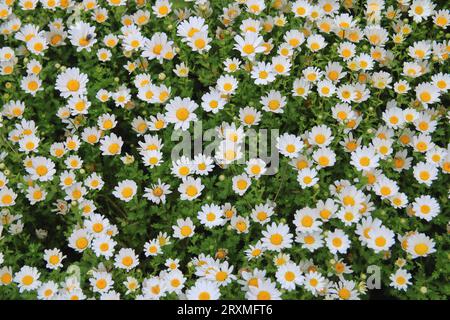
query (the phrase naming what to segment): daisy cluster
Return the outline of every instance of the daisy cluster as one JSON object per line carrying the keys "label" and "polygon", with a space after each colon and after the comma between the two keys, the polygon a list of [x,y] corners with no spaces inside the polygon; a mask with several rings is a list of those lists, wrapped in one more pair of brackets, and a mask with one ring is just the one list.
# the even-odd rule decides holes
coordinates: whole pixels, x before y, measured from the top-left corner
{"label": "daisy cluster", "polygon": [[[386,297],[413,298],[446,298],[443,286],[448,275],[448,232],[450,155],[448,113],[450,78],[448,65],[450,12],[445,1],[417,0],[234,0],[226,1],[190,0],[0,0],[0,209],[0,298],[45,299],[298,299],[370,299],[373,290]],[[198,123],[218,136],[217,146],[212,153],[201,151],[172,158],[177,142],[173,134],[195,136]],[[249,132],[261,129],[279,130],[272,152],[280,160],[275,169],[265,156],[249,157]],[[380,288],[370,287],[368,266],[379,268]]]}

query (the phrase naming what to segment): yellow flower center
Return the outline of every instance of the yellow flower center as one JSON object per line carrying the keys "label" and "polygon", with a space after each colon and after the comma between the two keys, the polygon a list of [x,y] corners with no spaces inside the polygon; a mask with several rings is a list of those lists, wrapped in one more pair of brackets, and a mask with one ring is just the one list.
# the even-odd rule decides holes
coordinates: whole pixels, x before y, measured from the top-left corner
{"label": "yellow flower center", "polygon": [[429,172],[427,171],[421,171],[419,175],[420,179],[425,181],[429,180],[430,176]]}
{"label": "yellow flower center", "polygon": [[195,185],[191,185],[186,188],[186,193],[189,197],[193,197],[193,196],[197,195],[198,192],[197,187],[193,186]]}
{"label": "yellow flower center", "polygon": [[177,119],[181,121],[185,121],[189,116],[189,114],[190,114],[188,109],[184,107],[180,107],[176,112],[176,115]]}
{"label": "yellow flower center", "polygon": [[387,196],[391,193],[391,189],[387,186],[382,186],[384,187],[381,187],[380,191],[383,196]]}
{"label": "yellow flower center", "polygon": [[351,294],[351,292],[347,289],[345,288],[343,288],[339,290],[338,294],[340,298],[346,300],[350,298]]}
{"label": "yellow flower center", "polygon": [[31,285],[34,281],[34,278],[30,275],[25,275],[22,279],[22,284],[26,286],[27,286]]}
{"label": "yellow flower center", "polygon": [[384,237],[380,236],[381,237],[377,237],[375,240],[375,242],[376,246],[381,247],[385,246],[386,244],[386,239]]}
{"label": "yellow flower center", "polygon": [[317,136],[316,134],[315,141],[318,144],[323,144],[325,142],[326,138],[323,134],[318,134]]}
{"label": "yellow flower center", "polygon": [[187,237],[191,234],[192,230],[191,227],[187,226],[183,226],[182,228],[181,226],[180,232],[182,236]]}
{"label": "yellow flower center", "polygon": [[291,271],[289,271],[285,273],[285,280],[289,282],[293,282],[291,281],[295,280],[295,273]]}
{"label": "yellow flower center", "polygon": [[206,41],[202,38],[197,38],[199,39],[196,39],[194,43],[195,47],[199,49],[203,49],[206,45]]}
{"label": "yellow flower center", "polygon": [[36,91],[38,89],[39,85],[36,81],[30,81],[28,84],[28,89],[31,91]]}
{"label": "yellow flower center", "polygon": [[124,198],[130,198],[133,194],[133,189],[130,187],[125,187],[123,188],[121,193]]}
{"label": "yellow flower center", "polygon": [[209,292],[203,291],[205,292],[201,292],[198,297],[199,300],[210,300],[211,297]]}
{"label": "yellow flower center", "polygon": [[104,279],[100,279],[96,281],[96,287],[101,290],[105,288],[106,288],[107,284],[106,280]]}
{"label": "yellow flower center", "polygon": [[255,49],[253,45],[251,44],[245,44],[242,49],[246,54],[250,54],[254,53]]}
{"label": "yellow flower center", "polygon": [[271,234],[270,241],[273,245],[280,245],[282,243],[283,239],[282,235],[281,235],[277,233],[272,235]]}
{"label": "yellow flower center", "polygon": [[304,216],[301,221],[302,226],[307,227],[311,227],[314,221],[310,216]]}
{"label": "yellow flower center", "polygon": [[341,247],[342,243],[342,240],[339,238],[334,238],[332,241],[333,246],[337,247]]}
{"label": "yellow flower center", "polygon": [[237,183],[237,185],[238,189],[243,190],[247,187],[247,181],[242,179],[243,180],[239,180]]}
{"label": "yellow flower center", "polygon": [[270,300],[271,298],[271,294],[267,291],[260,291],[257,295],[257,300]]}
{"label": "yellow flower center", "polygon": [[104,224],[99,223],[95,223],[94,225],[93,223],[93,228],[94,232],[98,233],[102,232],[104,228],[103,225]]}
{"label": "yellow flower center", "polygon": [[420,99],[424,102],[429,102],[431,100],[431,96],[430,93],[426,92],[422,92],[420,95]]}
{"label": "yellow flower center", "polygon": [[120,145],[117,143],[113,143],[108,147],[108,151],[112,154],[116,154],[119,153],[120,149]]}
{"label": "yellow flower center", "polygon": [[428,246],[424,243],[420,243],[416,245],[415,244],[414,250],[417,255],[421,256],[425,255],[428,251],[429,250]]}
{"label": "yellow flower center", "polygon": [[220,271],[216,273],[216,280],[221,282],[225,281],[228,277],[228,274],[227,273],[223,271]]}
{"label": "yellow flower center", "polygon": [[7,285],[11,283],[12,281],[12,275],[6,272],[7,273],[5,273],[1,276],[0,280],[2,284]]}
{"label": "yellow flower center", "polygon": [[88,245],[88,240],[84,237],[80,237],[82,238],[77,239],[75,244],[77,248],[83,250],[81,249],[85,249]]}
{"label": "yellow flower center", "polygon": [[80,87],[80,84],[78,80],[72,79],[73,80],[69,80],[67,84],[67,89],[73,92],[78,91]]}
{"label": "yellow flower center", "polygon": [[164,5],[163,5],[159,7],[158,11],[160,15],[167,15],[169,11],[169,7]]}

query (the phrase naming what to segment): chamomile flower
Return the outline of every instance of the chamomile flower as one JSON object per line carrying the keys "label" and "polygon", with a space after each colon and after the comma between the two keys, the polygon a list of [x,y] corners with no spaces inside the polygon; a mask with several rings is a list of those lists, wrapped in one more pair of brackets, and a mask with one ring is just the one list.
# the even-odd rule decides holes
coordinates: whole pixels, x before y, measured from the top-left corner
{"label": "chamomile flower", "polygon": [[416,94],[416,98],[423,104],[426,106],[430,104],[433,104],[440,101],[440,93],[439,89],[434,86],[430,83],[420,83],[420,84],[416,86],[415,90]]}
{"label": "chamomile flower", "polygon": [[220,293],[219,288],[214,282],[206,280],[201,279],[196,281],[196,282],[191,288],[186,291],[186,298],[189,300],[218,300],[220,297]]}
{"label": "chamomile flower", "polygon": [[353,224],[358,222],[358,221],[361,217],[359,210],[357,206],[346,206],[341,208],[342,209],[337,212],[337,216],[346,226],[350,226]]}
{"label": "chamomile flower", "polygon": [[281,285],[282,288],[290,291],[295,290],[297,285],[302,285],[304,278],[300,272],[300,268],[294,263],[291,262],[286,264],[279,267],[275,275],[277,280]]}
{"label": "chamomile flower", "polygon": [[222,97],[219,91],[215,90],[212,91],[207,93],[202,96],[202,102],[201,106],[204,110],[208,112],[212,112],[214,114],[218,113],[219,111],[223,109],[226,103],[226,100],[222,98]]}
{"label": "chamomile flower", "polygon": [[201,179],[199,178],[195,179],[191,177],[187,177],[180,185],[178,188],[178,192],[180,193],[180,199],[183,200],[187,200],[191,201],[196,198],[200,196],[203,189],[204,189],[204,185],[201,183]]}
{"label": "chamomile flower", "polygon": [[271,63],[259,62],[258,63],[254,65],[251,72],[251,76],[254,80],[255,85],[266,85],[274,81],[275,79],[275,73],[273,67]]}
{"label": "chamomile flower", "polygon": [[247,162],[247,166],[245,170],[249,177],[251,177],[257,179],[266,172],[266,164],[262,159],[254,158],[252,159],[251,159]]}
{"label": "chamomile flower", "polygon": [[30,41],[27,42],[27,49],[31,52],[36,55],[40,55],[40,56],[44,55],[44,51],[48,49],[48,46],[46,38],[38,36],[35,36],[37,37],[33,37]]}
{"label": "chamomile flower", "polygon": [[415,165],[413,169],[413,173],[415,178],[418,182],[426,185],[427,186],[431,186],[433,182],[433,181],[437,179],[438,171],[437,167],[433,164],[422,162],[420,162]]}
{"label": "chamomile flower", "polygon": [[235,215],[233,215],[231,219],[230,223],[233,229],[235,229],[238,234],[244,233],[248,233],[249,231],[250,225],[250,221],[248,217],[244,217]]}
{"label": "chamomile flower", "polygon": [[235,58],[227,58],[224,62],[224,67],[225,65],[224,71],[231,73],[235,72],[239,69],[241,65],[241,61],[239,59]]}
{"label": "chamomile flower", "polygon": [[62,97],[67,98],[71,96],[81,96],[87,94],[87,88],[88,78],[86,74],[80,72],[79,68],[69,68],[62,73],[57,76],[56,83],[56,89],[60,91]]}
{"label": "chamomile flower", "polygon": [[253,33],[246,32],[243,37],[237,34],[234,38],[235,44],[234,48],[239,51],[242,57],[247,57],[253,60],[256,54],[261,53],[265,50],[262,45],[264,40],[260,35]]}
{"label": "chamomile flower", "polygon": [[103,188],[104,182],[102,178],[96,173],[95,172],[85,179],[84,183],[86,186],[87,187],[94,190],[99,190]]}
{"label": "chamomile flower", "polygon": [[26,168],[27,172],[30,174],[32,179],[44,182],[52,180],[55,173],[56,173],[55,164],[52,160],[41,156],[31,158],[31,167]]}
{"label": "chamomile flower", "polygon": [[[242,158],[243,154],[241,150],[242,148],[240,144],[233,141],[228,140],[222,140],[217,148],[215,156],[217,161],[221,164],[225,165],[236,161]],[[239,134],[237,134],[236,130],[232,131],[233,130],[228,130],[224,133],[231,139],[235,140],[233,139],[239,140]]]}
{"label": "chamomile flower", "polygon": [[[69,36],[68,36],[70,40],[72,45],[76,47],[77,52],[78,52],[84,49],[89,52],[94,44],[97,42],[95,30],[95,27],[89,24],[82,21],[80,21],[69,27]],[[68,89],[71,91],[73,90]]]}
{"label": "chamomile flower", "polygon": [[150,185],[150,188],[145,188],[145,190],[144,197],[156,204],[163,203],[163,205],[166,201],[166,195],[173,193],[170,189],[170,185],[163,183],[162,183],[160,179],[157,180],[159,181],[155,184]]}
{"label": "chamomile flower", "polygon": [[395,235],[391,230],[385,227],[381,226],[382,227],[372,228],[368,233],[370,237],[367,241],[367,246],[372,249],[377,253],[387,250],[395,243],[394,237]]}
{"label": "chamomile flower", "polygon": [[261,241],[259,241],[254,245],[249,245],[249,248],[245,250],[245,252],[246,256],[249,261],[254,259],[258,259],[264,253],[265,249],[262,244]]}
{"label": "chamomile flower", "polygon": [[317,164],[319,168],[321,168],[330,167],[334,165],[336,161],[336,154],[329,148],[322,148],[315,150],[312,156],[314,160]]}
{"label": "chamomile flower", "polygon": [[277,225],[275,222],[267,226],[266,230],[262,231],[263,238],[262,239],[263,244],[267,250],[280,251],[286,248],[290,248],[292,245],[292,241],[293,235],[289,231],[289,227],[286,225],[281,223]]}
{"label": "chamomile flower", "polygon": [[35,75],[26,75],[28,76],[22,78],[21,82],[20,82],[22,90],[23,90],[27,93],[32,94],[30,95],[35,96],[38,91],[42,91],[43,90],[42,86],[42,82],[40,78]]}
{"label": "chamomile flower", "polygon": [[96,236],[101,234],[106,233],[109,227],[109,222],[107,218],[100,214],[92,214],[88,219],[84,220],[84,227],[94,235]]}
{"label": "chamomile flower", "polygon": [[322,147],[325,147],[329,145],[333,139],[332,132],[330,128],[324,125],[319,125],[321,126],[316,126],[311,129],[308,136],[308,140],[310,144],[315,145]]}
{"label": "chamomile flower", "polygon": [[112,257],[114,254],[114,249],[117,243],[110,236],[106,234],[101,234],[96,236],[92,242],[92,246],[91,244],[92,249],[97,257],[103,256],[108,259]]}
{"label": "chamomile flower", "polygon": [[177,224],[176,226],[172,226],[172,228],[174,232],[174,237],[179,239],[183,239],[188,237],[192,237],[194,235],[195,227],[191,219],[187,218],[188,219],[179,219],[177,220]]}
{"label": "chamomile flower", "polygon": [[449,10],[435,10],[434,13],[433,20],[434,24],[443,29],[446,29],[448,26],[450,22],[450,14]]}
{"label": "chamomile flower", "polygon": [[318,34],[314,35],[312,35],[307,38],[306,45],[312,52],[317,52],[324,48],[327,44],[324,37],[322,35]]}
{"label": "chamomile flower", "polygon": [[39,281],[40,273],[37,268],[24,265],[19,271],[15,273],[14,278],[14,282],[16,282],[19,288],[19,292],[21,293],[25,291],[37,290],[36,289],[41,285],[41,281]]}
{"label": "chamomile flower", "polygon": [[251,181],[249,177],[245,174],[240,174],[242,175],[234,176],[232,179],[232,187],[234,192],[241,196],[245,193],[250,186],[251,185]]}
{"label": "chamomile flower", "polygon": [[386,177],[380,177],[374,186],[374,192],[382,198],[388,198],[396,194],[399,190],[398,186],[396,182]]}
{"label": "chamomile flower", "polygon": [[263,110],[265,111],[277,113],[283,113],[283,108],[285,107],[286,103],[286,97],[282,96],[280,92],[278,91],[271,90],[268,94],[267,96],[262,97],[260,101],[263,106]]}
{"label": "chamomile flower", "polygon": [[326,280],[319,272],[315,271],[311,272],[309,272],[305,274],[303,284],[305,287],[305,289],[309,291],[315,296],[319,293],[320,293],[325,289],[326,285]]}
{"label": "chamomile flower", "polygon": [[401,80],[394,83],[393,88],[395,92],[401,95],[405,94],[410,90],[410,86],[408,82],[404,80]]}
{"label": "chamomile flower", "polygon": [[217,265],[210,268],[210,272],[207,273],[206,278],[207,279],[215,282],[219,286],[226,286],[236,279],[236,276],[232,274],[234,268],[231,264],[230,266],[227,260],[225,262],[217,264]]}
{"label": "chamomile flower", "polygon": [[201,224],[205,225],[208,228],[212,228],[218,226],[223,225],[225,221],[222,217],[222,210],[220,206],[213,204],[209,205],[207,204],[202,206],[200,211],[199,211],[197,216]]}
{"label": "chamomile flower", "polygon": [[254,207],[252,211],[251,216],[254,221],[259,223],[263,225],[269,222],[271,217],[272,216],[274,212],[274,208],[268,203],[264,204],[261,204]]}
{"label": "chamomile flower", "polygon": [[0,286],[5,286],[11,284],[13,280],[13,273],[11,267],[7,267],[5,266],[1,268],[0,269]]}
{"label": "chamomile flower", "polygon": [[58,285],[53,281],[47,281],[49,282],[42,283],[42,285],[38,288],[37,293],[37,298],[41,300],[52,300],[57,297],[58,289]]}
{"label": "chamomile flower", "polygon": [[334,285],[330,290],[329,292],[331,297],[335,299],[342,300],[359,300],[358,294],[356,290],[356,285],[354,281],[350,281],[344,280],[334,284]]}
{"label": "chamomile flower", "polygon": [[342,254],[346,253],[348,249],[350,246],[350,241],[348,235],[344,233],[345,232],[340,229],[336,229],[332,232],[329,232],[326,236],[326,244],[331,253],[335,254],[338,253],[342,253]]}
{"label": "chamomile flower", "polygon": [[93,292],[104,293],[108,292],[111,289],[114,282],[110,273],[103,271],[93,271],[92,276],[89,280],[90,284],[92,288]]}
{"label": "chamomile flower", "polygon": [[407,246],[406,251],[412,255],[413,259],[420,257],[424,257],[435,252],[435,243],[433,239],[422,233],[418,233],[410,236],[407,241]]}
{"label": "chamomile flower", "polygon": [[201,154],[197,154],[194,158],[191,163],[193,168],[194,169],[196,174],[201,175],[207,175],[213,170],[214,166],[214,161],[211,157]]}
{"label": "chamomile flower", "polygon": [[426,152],[426,162],[429,163],[433,164],[437,166],[442,163],[445,158],[448,154],[448,153],[445,149],[438,147],[434,147],[434,148]]}
{"label": "chamomile flower", "polygon": [[391,281],[390,286],[398,290],[401,290],[406,291],[408,286],[412,284],[411,283],[410,281],[412,277],[410,273],[407,271],[403,269],[399,269],[394,272],[396,273],[391,274],[389,278]]}
{"label": "chamomile flower", "polygon": [[166,16],[171,13],[172,9],[172,4],[167,0],[157,0],[153,6],[152,5],[153,13],[155,14],[157,18],[162,18]]}
{"label": "chamomile flower", "polygon": [[322,235],[320,231],[315,232],[297,233],[295,240],[296,242],[301,244],[303,248],[311,252],[313,252],[323,246],[323,239]]}
{"label": "chamomile flower", "polygon": [[432,140],[429,134],[420,134],[412,138],[411,144],[416,152],[424,153],[433,148],[435,145],[432,141]]}
{"label": "chamomile flower", "polygon": [[319,231],[322,224],[322,222],[319,217],[317,210],[308,207],[295,211],[297,212],[294,216],[293,222],[296,228],[296,231],[301,233],[308,232],[308,233],[312,232]]}
{"label": "chamomile flower", "polygon": [[435,6],[434,3],[429,0],[414,0],[411,4],[408,12],[409,16],[413,18],[413,20],[417,23],[421,22],[422,20],[426,20],[428,17],[432,15]]}
{"label": "chamomile flower", "polygon": [[296,79],[293,83],[293,88],[292,90],[293,96],[298,96],[304,98],[306,98],[310,92],[311,88],[311,82],[305,79],[306,78],[302,78],[300,79]]}
{"label": "chamomile flower", "polygon": [[251,300],[281,300],[281,293],[276,287],[275,283],[268,279],[264,279],[258,283],[258,286],[249,286],[249,290],[246,293],[246,299]]}
{"label": "chamomile flower", "polygon": [[139,260],[133,249],[127,248],[123,248],[119,250],[119,252],[115,255],[114,260],[114,264],[117,268],[121,269],[125,269],[127,272],[134,268],[139,264]]}
{"label": "chamomile flower", "polygon": [[202,54],[209,51],[211,48],[210,41],[211,43],[212,39],[208,37],[208,35],[207,31],[200,31],[196,33],[195,33],[192,38],[188,41],[188,45],[191,47],[194,52],[198,52]]}
{"label": "chamomile flower", "polygon": [[281,154],[290,158],[294,158],[297,157],[304,146],[303,141],[298,137],[297,136],[286,133],[285,133],[279,137],[277,137],[277,144],[276,146]]}
{"label": "chamomile flower", "polygon": [[302,189],[308,188],[314,186],[319,180],[319,178],[317,178],[317,170],[308,168],[305,168],[298,171],[297,180],[299,183]]}
{"label": "chamomile flower", "polygon": [[144,248],[144,253],[146,257],[153,256],[157,256],[157,255],[162,253],[161,247],[156,239],[154,239],[145,243]]}
{"label": "chamomile flower", "polygon": [[114,189],[113,193],[112,194],[119,199],[123,201],[128,202],[132,200],[137,191],[137,186],[136,182],[132,180],[127,179],[118,183],[118,184]]}
{"label": "chamomile flower", "polygon": [[92,239],[92,235],[85,229],[79,229],[73,231],[68,240],[69,243],[69,247],[73,248],[74,250],[78,252],[82,252],[88,248],[90,244]]}
{"label": "chamomile flower", "polygon": [[440,206],[436,199],[430,196],[426,195],[421,196],[416,198],[412,204],[412,208],[414,215],[418,217],[427,221],[430,221],[437,216],[440,212]]}
{"label": "chamomile flower", "polygon": [[56,249],[48,249],[44,251],[44,260],[47,262],[46,267],[50,269],[56,269],[62,267],[62,260],[67,257],[65,255],[64,257],[62,253],[59,249],[55,248]]}
{"label": "chamomile flower", "polygon": [[394,208],[405,208],[408,203],[408,199],[406,195],[406,194],[400,192],[390,198],[389,200],[391,204]]}
{"label": "chamomile flower", "polygon": [[197,121],[197,115],[193,112],[199,107],[195,102],[188,98],[175,97],[174,99],[169,102],[166,106],[166,113],[165,117],[169,123],[175,123],[175,129],[187,130],[189,127],[191,121]]}

